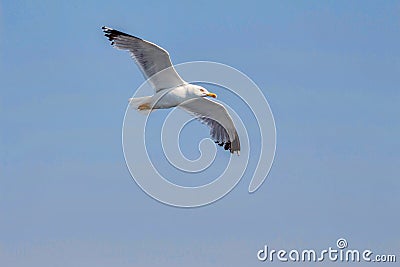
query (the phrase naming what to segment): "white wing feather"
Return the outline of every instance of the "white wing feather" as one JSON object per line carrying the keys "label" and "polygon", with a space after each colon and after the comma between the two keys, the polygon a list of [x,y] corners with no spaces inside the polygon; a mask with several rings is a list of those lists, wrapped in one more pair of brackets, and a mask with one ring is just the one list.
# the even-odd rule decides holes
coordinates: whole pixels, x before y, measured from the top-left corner
{"label": "white wing feather", "polygon": [[128,50],[140,69],[142,73],[152,86],[156,92],[166,89],[171,88],[185,84],[185,81],[181,78],[172,65],[168,52],[164,49],[152,43],[134,36],[125,33],[103,26],[102,28],[105,35],[110,40],[112,45],[117,48],[123,50]]}
{"label": "white wing feather", "polygon": [[232,120],[230,116],[224,106],[214,101],[204,98],[194,98],[186,101],[179,105],[180,109],[181,108],[195,117],[200,121],[210,127],[210,134],[213,140],[221,146],[223,146],[225,150],[230,150],[231,154],[235,152],[239,153],[240,149],[240,143],[238,135],[236,129]]}

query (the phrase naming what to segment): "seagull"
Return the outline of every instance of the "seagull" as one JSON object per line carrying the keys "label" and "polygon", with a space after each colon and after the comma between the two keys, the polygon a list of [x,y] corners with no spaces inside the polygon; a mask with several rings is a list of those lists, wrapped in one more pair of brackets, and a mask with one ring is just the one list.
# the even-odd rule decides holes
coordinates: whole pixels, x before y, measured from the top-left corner
{"label": "seagull", "polygon": [[216,94],[210,92],[203,87],[185,82],[178,74],[173,66],[168,52],[156,44],[111,28],[103,26],[102,29],[106,37],[111,41],[111,45],[117,49],[129,51],[131,56],[135,61],[146,80],[148,81],[155,91],[155,95],[129,99],[130,106],[141,112],[148,112],[158,109],[165,109],[178,107],[182,109],[210,128],[210,135],[214,142],[221,146],[226,150],[239,155],[240,149],[240,143],[237,131],[231,117],[225,107],[221,104],[205,97],[217,98]]}

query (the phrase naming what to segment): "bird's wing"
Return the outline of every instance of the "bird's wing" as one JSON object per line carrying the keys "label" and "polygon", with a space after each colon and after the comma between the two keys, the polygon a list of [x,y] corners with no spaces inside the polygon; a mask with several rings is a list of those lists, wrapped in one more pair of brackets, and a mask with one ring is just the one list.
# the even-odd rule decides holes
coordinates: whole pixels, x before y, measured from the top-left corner
{"label": "bird's wing", "polygon": [[[164,89],[171,88],[184,84],[185,82],[173,68],[168,52],[164,49],[152,43],[134,36],[103,26],[102,29],[106,36],[114,47],[123,50],[128,50],[143,74],[157,92]],[[160,71],[164,72],[159,73]]]}
{"label": "bird's wing", "polygon": [[210,134],[213,140],[221,146],[223,146],[225,150],[230,150],[231,153],[237,152],[239,155],[240,147],[240,143],[238,135],[233,122],[230,116],[224,106],[214,101],[204,98],[196,98],[185,101],[178,106],[183,109],[195,117],[200,121],[210,127]]}

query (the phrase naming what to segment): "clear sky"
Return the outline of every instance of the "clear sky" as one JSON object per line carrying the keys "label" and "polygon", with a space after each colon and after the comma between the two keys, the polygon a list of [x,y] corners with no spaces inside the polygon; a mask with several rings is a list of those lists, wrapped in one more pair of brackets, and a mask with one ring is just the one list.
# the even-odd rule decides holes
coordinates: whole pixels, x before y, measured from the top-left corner
{"label": "clear sky", "polygon": [[[400,119],[400,1],[266,1],[262,4],[252,1],[216,3],[212,1],[178,2],[90,1],[0,1],[0,93],[0,266],[254,266],[267,265],[257,261],[256,252],[266,244],[275,248],[296,248],[323,249],[334,245],[338,238],[345,237],[350,247],[397,255],[400,261],[400,218],[398,206],[400,202]],[[143,77],[126,53],[112,49],[99,28],[104,25],[122,30],[156,43],[169,50],[174,64],[201,59],[220,62],[239,69],[255,81],[267,97],[275,118],[277,130],[277,146],[275,162],[266,181],[255,194],[248,194],[247,189],[251,177],[246,175],[230,194],[212,205],[194,209],[176,208],[161,204],[148,196],[135,184],[126,168],[121,146],[121,126],[128,98],[143,81]],[[200,128],[207,137],[206,128]]]}

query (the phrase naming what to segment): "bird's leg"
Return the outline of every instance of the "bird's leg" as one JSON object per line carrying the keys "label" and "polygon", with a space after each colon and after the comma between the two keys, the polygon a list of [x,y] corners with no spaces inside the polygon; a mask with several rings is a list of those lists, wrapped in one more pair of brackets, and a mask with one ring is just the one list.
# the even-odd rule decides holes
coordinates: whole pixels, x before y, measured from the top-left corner
{"label": "bird's leg", "polygon": [[138,110],[143,111],[143,110],[147,110],[151,109],[151,105],[150,107],[149,103],[144,103],[138,106]]}

